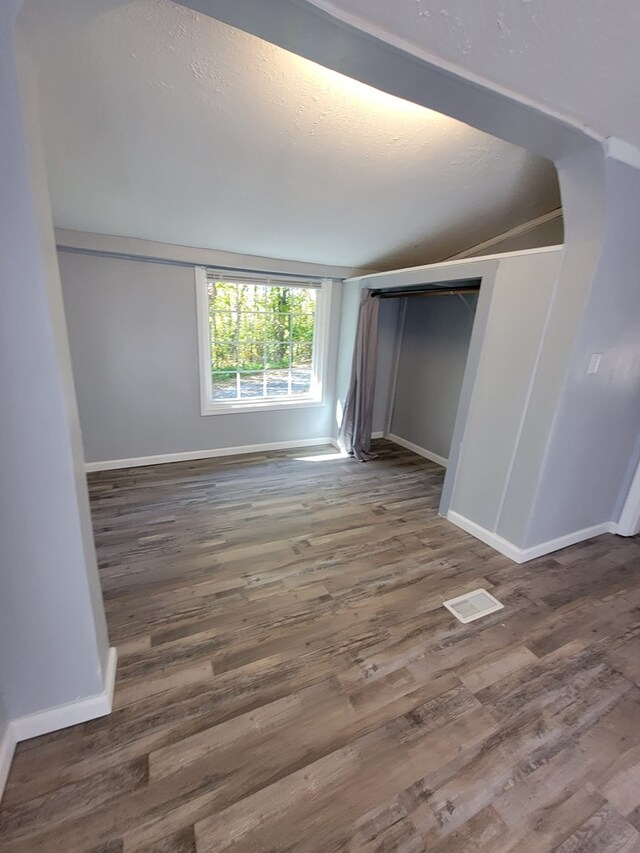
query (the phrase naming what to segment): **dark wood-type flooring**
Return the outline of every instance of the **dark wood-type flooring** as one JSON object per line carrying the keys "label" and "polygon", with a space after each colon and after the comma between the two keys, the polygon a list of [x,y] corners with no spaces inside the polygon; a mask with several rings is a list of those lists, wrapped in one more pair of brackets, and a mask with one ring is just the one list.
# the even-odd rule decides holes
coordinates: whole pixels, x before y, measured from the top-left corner
{"label": "dark wood-type flooring", "polygon": [[[519,567],[437,516],[442,469],[388,443],[379,442],[380,458],[366,465],[335,457],[333,449],[319,449],[106,472],[89,477],[95,529],[111,639],[120,651],[114,712],[109,716],[19,745],[0,812],[0,847],[4,853],[216,853],[316,851],[390,852],[640,851],[640,541],[606,535]],[[478,587],[488,588],[505,603],[504,611],[462,626],[441,606],[442,600]],[[326,461],[299,461],[326,454]]]}

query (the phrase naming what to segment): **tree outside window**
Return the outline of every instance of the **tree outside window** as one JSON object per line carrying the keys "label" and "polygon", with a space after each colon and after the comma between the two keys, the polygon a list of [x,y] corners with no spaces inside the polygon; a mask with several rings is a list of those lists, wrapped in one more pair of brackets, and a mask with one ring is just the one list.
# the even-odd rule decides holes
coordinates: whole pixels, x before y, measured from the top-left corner
{"label": "tree outside window", "polygon": [[211,364],[211,402],[258,399],[304,398],[311,396],[313,385],[314,338],[316,323],[317,289],[312,287],[245,283],[208,279],[208,316]]}

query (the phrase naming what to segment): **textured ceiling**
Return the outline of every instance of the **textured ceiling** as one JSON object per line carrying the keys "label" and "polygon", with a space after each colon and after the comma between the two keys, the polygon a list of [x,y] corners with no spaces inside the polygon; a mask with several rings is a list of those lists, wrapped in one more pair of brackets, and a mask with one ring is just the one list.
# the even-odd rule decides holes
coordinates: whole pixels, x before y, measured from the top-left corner
{"label": "textured ceiling", "polygon": [[556,172],[550,163],[458,122],[352,81],[242,32],[164,0],[28,0],[28,37],[39,69],[41,116],[55,225],[59,227],[281,258],[382,269],[442,259],[559,206]]}
{"label": "textured ceiling", "polygon": [[433,0],[307,0],[312,4],[354,23],[363,22],[431,56],[437,62],[444,62],[572,120],[605,138],[615,136],[640,148],[640,76],[638,72],[638,40],[640,36],[640,3],[619,0]]}

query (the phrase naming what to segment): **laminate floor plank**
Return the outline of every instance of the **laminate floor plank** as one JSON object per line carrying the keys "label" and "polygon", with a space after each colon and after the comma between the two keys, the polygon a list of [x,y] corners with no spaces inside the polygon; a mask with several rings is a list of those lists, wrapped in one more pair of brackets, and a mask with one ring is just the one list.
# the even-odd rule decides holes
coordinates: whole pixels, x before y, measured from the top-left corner
{"label": "laminate floor plank", "polygon": [[[410,853],[640,851],[640,540],[605,535],[519,566],[437,516],[443,469],[387,441],[378,441],[376,461],[363,465],[336,456],[334,449],[294,450],[95,473],[89,476],[93,523],[111,641],[120,653],[112,715],[19,744],[0,809],[0,849],[5,853]],[[442,601],[480,586],[490,590],[506,605],[503,610],[464,626],[442,607]]]}

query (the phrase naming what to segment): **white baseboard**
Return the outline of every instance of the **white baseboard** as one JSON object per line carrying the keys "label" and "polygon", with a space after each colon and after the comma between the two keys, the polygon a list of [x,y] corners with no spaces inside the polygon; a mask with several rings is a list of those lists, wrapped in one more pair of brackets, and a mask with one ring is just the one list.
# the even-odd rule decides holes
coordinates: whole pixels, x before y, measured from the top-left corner
{"label": "white baseboard", "polygon": [[116,648],[111,646],[104,675],[104,690],[99,694],[12,720],[10,724],[13,729],[15,737],[18,742],[107,715],[111,712],[112,707],[117,659]]}
{"label": "white baseboard", "polygon": [[112,710],[117,660],[117,652],[115,647],[110,647],[103,681],[105,689],[99,694],[35,713],[16,718],[10,721],[0,746],[0,799],[5,786],[16,744],[21,741],[42,735],[107,715]]}
{"label": "white baseboard", "polygon": [[593,526],[575,531],[552,540],[547,541],[538,545],[527,548],[522,551],[524,557],[522,563],[527,561],[590,539],[606,533],[616,534],[617,530],[617,525],[613,522],[604,522]]}
{"label": "white baseboard", "polygon": [[387,433],[385,437],[392,442],[409,450],[420,456],[429,460],[441,466],[446,468],[448,464],[448,459],[425,449],[392,433]]}
{"label": "white baseboard", "polygon": [[486,529],[454,511],[450,510],[447,514],[447,519],[455,525],[506,556],[510,559],[517,563],[524,562],[523,553],[521,549],[494,533]]}
{"label": "white baseboard", "polygon": [[488,530],[456,512],[450,510],[447,514],[447,519],[454,524],[495,549],[517,563],[523,563],[606,533],[617,533],[617,525],[613,522],[606,522],[582,529],[528,548],[521,548],[506,540],[494,532]]}
{"label": "white baseboard", "polygon": [[386,437],[384,431],[376,431],[372,432],[371,437],[373,439],[378,439]]}
{"label": "white baseboard", "polygon": [[85,463],[85,472],[92,472],[153,465],[220,457],[289,449],[328,445],[334,445],[334,440],[328,437],[294,440],[242,446],[236,446],[206,450],[198,450],[156,455]]}

